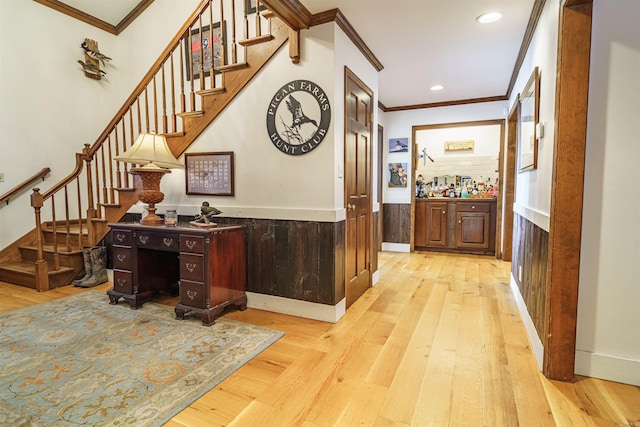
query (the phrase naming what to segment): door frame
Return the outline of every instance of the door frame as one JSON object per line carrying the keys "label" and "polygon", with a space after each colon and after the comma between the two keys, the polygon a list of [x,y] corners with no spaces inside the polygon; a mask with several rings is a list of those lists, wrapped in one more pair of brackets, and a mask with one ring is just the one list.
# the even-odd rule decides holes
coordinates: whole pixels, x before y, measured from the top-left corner
{"label": "door frame", "polygon": [[[485,120],[462,122],[433,124],[425,125],[416,125],[412,126],[412,134],[411,189],[411,217],[410,222],[411,226],[410,239],[410,250],[412,253],[415,249],[415,216],[416,198],[415,194],[416,178],[415,174],[417,170],[418,160],[418,154],[416,138],[416,131],[449,128],[479,126],[489,126],[500,125],[500,138],[498,158],[503,158],[505,123],[505,119],[494,119],[492,120]],[[502,239],[497,239],[501,235],[512,234],[513,222],[510,223],[511,230],[503,230],[502,224],[496,223],[496,245],[495,252],[497,258],[499,253],[503,253],[503,246]],[[504,200],[504,182],[500,182],[498,200]],[[501,180],[503,179],[499,171],[499,176]]]}

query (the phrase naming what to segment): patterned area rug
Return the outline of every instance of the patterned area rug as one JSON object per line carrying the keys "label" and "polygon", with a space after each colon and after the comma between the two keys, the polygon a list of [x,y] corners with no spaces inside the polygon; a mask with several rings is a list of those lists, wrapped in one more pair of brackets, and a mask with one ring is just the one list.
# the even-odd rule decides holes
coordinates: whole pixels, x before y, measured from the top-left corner
{"label": "patterned area rug", "polygon": [[281,337],[282,332],[219,317],[212,327],[204,327],[198,319],[175,320],[172,307],[147,302],[140,310],[131,310],[127,304],[111,305],[103,292],[89,291],[54,301],[0,314],[0,426],[160,426],[255,356]]}

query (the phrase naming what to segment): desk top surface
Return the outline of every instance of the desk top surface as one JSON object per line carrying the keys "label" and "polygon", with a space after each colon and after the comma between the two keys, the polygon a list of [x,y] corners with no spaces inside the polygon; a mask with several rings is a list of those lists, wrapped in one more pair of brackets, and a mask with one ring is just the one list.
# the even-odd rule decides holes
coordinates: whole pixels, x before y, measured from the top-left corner
{"label": "desk top surface", "polygon": [[187,222],[181,222],[176,225],[158,225],[156,226],[144,225],[137,222],[120,222],[118,223],[110,223],[107,225],[113,229],[122,229],[138,231],[153,232],[174,234],[184,234],[188,233],[193,234],[203,234],[218,233],[246,229],[246,225],[227,225],[203,226],[193,225]]}

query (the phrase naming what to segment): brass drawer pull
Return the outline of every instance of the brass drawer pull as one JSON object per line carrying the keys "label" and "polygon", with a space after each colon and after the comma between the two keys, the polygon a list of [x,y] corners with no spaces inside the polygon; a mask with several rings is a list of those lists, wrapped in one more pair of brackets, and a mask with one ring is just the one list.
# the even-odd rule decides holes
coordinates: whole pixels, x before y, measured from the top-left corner
{"label": "brass drawer pull", "polygon": [[196,291],[188,290],[186,293],[188,297],[192,300],[193,300],[197,297],[198,293]]}
{"label": "brass drawer pull", "polygon": [[173,238],[163,238],[163,242],[165,246],[170,247],[173,245]]}
{"label": "brass drawer pull", "polygon": [[185,263],[185,266],[189,272],[193,273],[196,269],[197,268],[197,264],[193,263]]}
{"label": "brass drawer pull", "polygon": [[117,233],[116,235],[116,239],[120,242],[124,242],[125,238],[126,238],[126,234],[122,233]]}
{"label": "brass drawer pull", "polygon": [[118,287],[122,287],[121,288],[125,286],[127,282],[125,279],[117,279],[116,283]]}
{"label": "brass drawer pull", "polygon": [[118,261],[123,262],[127,259],[127,256],[124,254],[118,254],[117,257]]}
{"label": "brass drawer pull", "polygon": [[194,240],[186,240],[186,242],[185,243],[188,248],[192,250],[196,245],[198,243]]}
{"label": "brass drawer pull", "polygon": [[139,241],[144,245],[148,242],[149,238],[148,236],[139,236]]}

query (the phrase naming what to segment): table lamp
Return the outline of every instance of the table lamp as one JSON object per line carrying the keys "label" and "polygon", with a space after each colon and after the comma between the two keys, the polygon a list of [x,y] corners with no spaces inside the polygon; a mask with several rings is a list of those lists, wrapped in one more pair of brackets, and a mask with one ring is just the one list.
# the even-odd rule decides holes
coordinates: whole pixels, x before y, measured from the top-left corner
{"label": "table lamp", "polygon": [[160,190],[160,181],[164,174],[169,173],[171,168],[182,168],[184,167],[174,156],[171,152],[164,136],[153,133],[140,133],[136,141],[130,148],[120,155],[115,157],[115,160],[127,163],[137,164],[144,166],[131,168],[128,173],[140,176],[142,181],[143,189],[139,194],[138,199],[148,205],[148,215],[139,222],[145,225],[159,225],[163,224],[163,219],[156,214],[156,204],[161,202],[164,198],[164,194]]}

